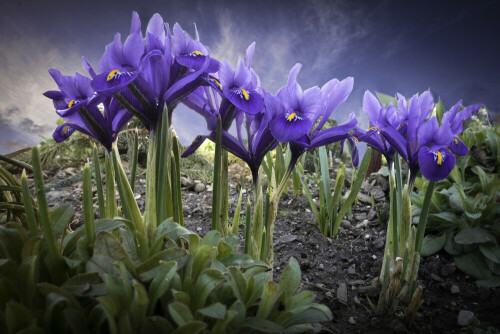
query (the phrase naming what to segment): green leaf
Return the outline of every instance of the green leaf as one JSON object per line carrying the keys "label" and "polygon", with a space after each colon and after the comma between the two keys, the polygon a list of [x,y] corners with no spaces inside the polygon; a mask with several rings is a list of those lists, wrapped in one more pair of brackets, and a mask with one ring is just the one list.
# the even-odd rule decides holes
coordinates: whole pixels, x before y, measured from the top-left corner
{"label": "green leaf", "polygon": [[248,318],[243,321],[242,326],[244,328],[248,328],[252,330],[252,332],[275,333],[283,333],[284,329],[283,327],[271,321],[261,317],[256,316],[258,317]]}
{"label": "green leaf", "polygon": [[193,260],[192,275],[191,277],[194,282],[197,279],[199,275],[208,265],[214,258],[216,253],[216,248],[206,245],[202,245],[198,250],[195,255]]}
{"label": "green leaf", "polygon": [[211,231],[209,231],[202,240],[201,242],[201,246],[205,246],[204,245],[213,247],[217,247],[219,243],[222,238],[220,232],[213,230]]}
{"label": "green leaf", "polygon": [[247,285],[247,281],[241,272],[237,267],[228,267],[228,271],[230,276],[231,286],[233,290],[234,294],[241,302],[245,304],[246,303]]}
{"label": "green leaf", "polygon": [[481,288],[481,287],[486,288],[496,288],[500,287],[500,277],[498,276],[494,276],[490,278],[485,280],[478,280],[476,281],[476,285]]}
{"label": "green leaf", "polygon": [[484,229],[479,227],[475,227],[473,228],[465,229],[461,231],[455,236],[455,240],[458,244],[467,245],[479,243],[495,242],[496,238],[491,233]]}
{"label": "green leaf", "polygon": [[499,246],[495,244],[482,244],[478,247],[483,255],[492,261],[498,264],[500,264],[500,246]]}
{"label": "green leaf", "polygon": [[194,318],[189,308],[189,307],[182,303],[176,302],[174,302],[168,305],[169,314],[176,323],[178,326],[182,326],[194,320]]}
{"label": "green leaf", "polygon": [[157,276],[160,268],[159,266],[162,260],[164,262],[175,261],[177,264],[177,269],[183,268],[186,263],[187,259],[187,254],[186,250],[177,248],[169,248],[157,253],[136,267],[136,271],[139,275],[142,281],[148,281],[152,279]]}
{"label": "green leaf", "polygon": [[307,305],[313,302],[315,297],[314,293],[310,291],[302,291],[297,294],[287,299],[286,304],[286,309],[289,310]]}
{"label": "green leaf", "polygon": [[149,308],[151,315],[155,307],[157,300],[161,298],[165,294],[169,288],[172,282],[173,277],[177,269],[177,263],[173,262],[168,262],[160,265],[159,267],[157,276],[155,276],[149,287],[149,295],[150,303]]}
{"label": "green leaf", "polygon": [[277,284],[271,281],[266,281],[264,291],[257,313],[257,317],[267,318],[275,306],[278,300],[279,295],[278,288]]}
{"label": "green leaf", "polygon": [[233,248],[225,242],[223,241],[221,241],[218,246],[217,255],[216,259],[219,260],[234,253]]}
{"label": "green leaf", "polygon": [[253,263],[254,261],[250,255],[246,254],[232,254],[220,260],[220,262],[224,264],[226,267],[233,266],[242,266],[244,265]]}
{"label": "green leaf", "polygon": [[190,322],[185,324],[186,325],[181,326],[171,333],[174,334],[197,334],[203,332],[207,325],[203,322],[199,321],[194,321]]}
{"label": "green leaf", "polygon": [[483,280],[490,278],[491,274],[483,256],[478,250],[474,252],[456,256],[454,258],[457,268],[463,272],[476,278],[476,279]]}
{"label": "green leaf", "polygon": [[132,284],[134,289],[133,295],[132,302],[129,308],[129,312],[134,332],[137,332],[145,317],[148,309],[149,301],[148,297],[148,293],[143,285],[134,279]]}
{"label": "green leaf", "polygon": [[285,293],[286,299],[291,298],[295,293],[300,285],[301,277],[300,267],[296,259],[292,257],[290,257],[288,265],[283,272],[280,278],[278,286],[280,293],[284,291]]}
{"label": "green leaf", "polygon": [[440,125],[441,125],[443,116],[445,112],[445,109],[442,102],[440,98],[437,104],[436,105],[436,117]]}
{"label": "green leaf", "polygon": [[331,321],[333,317],[331,311],[327,306],[318,304],[311,304],[296,308],[291,311],[289,311],[292,315],[285,320],[282,324],[285,328],[297,325],[308,323],[318,323],[322,322]]}
{"label": "green leaf", "polygon": [[395,97],[387,95],[382,93],[376,92],[377,98],[379,99],[380,103],[387,106],[391,103],[397,108],[398,104],[397,105],[397,100]]}
{"label": "green leaf", "polygon": [[428,256],[438,252],[439,251],[445,246],[446,240],[446,236],[447,235],[443,234],[439,236],[428,235],[424,237],[422,247],[420,254],[423,256]]}
{"label": "green leaf", "polygon": [[225,305],[218,302],[216,303],[210,305],[210,306],[197,310],[197,313],[202,314],[200,315],[204,316],[215,319],[224,319],[227,310]]}
{"label": "green leaf", "polygon": [[140,333],[143,334],[149,334],[153,333],[162,334],[169,334],[173,332],[174,328],[168,320],[161,316],[153,316],[145,319],[142,325]]}
{"label": "green leaf", "polygon": [[94,256],[107,256],[115,260],[123,263],[126,267],[129,272],[135,273],[135,270],[131,260],[128,254],[123,247],[118,239],[111,233],[107,231],[102,231],[97,234],[95,242],[94,249]]}
{"label": "green leaf", "polygon": [[7,304],[5,314],[5,322],[7,326],[8,333],[16,333],[22,330],[31,326],[34,322],[32,318],[32,315],[30,310],[26,308],[23,304],[13,301],[12,301]]}
{"label": "green leaf", "polygon": [[69,204],[63,204],[50,212],[50,217],[53,227],[54,234],[56,238],[60,238],[63,233],[67,228],[67,227],[71,222],[74,214],[74,210],[72,208]]}
{"label": "green leaf", "polygon": [[216,269],[205,269],[199,276],[195,283],[193,297],[194,295],[194,305],[195,309],[202,308],[205,304],[206,300],[208,296],[212,291],[214,289],[225,280],[222,272]]}
{"label": "green leaf", "polygon": [[223,239],[225,243],[226,243],[231,246],[232,250],[233,248],[233,253],[237,253],[240,245],[240,239],[237,235],[231,234],[229,234]]}
{"label": "green leaf", "polygon": [[448,212],[442,212],[435,214],[431,214],[429,215],[432,220],[434,221],[447,223],[451,223],[454,225],[458,225],[459,218],[454,213]]}
{"label": "green leaf", "polygon": [[76,275],[68,279],[62,286],[63,289],[67,291],[74,296],[79,297],[89,296],[93,297],[100,296],[104,295],[106,293],[105,286],[102,280],[96,272],[92,272],[90,273],[85,273]]}
{"label": "green leaf", "polygon": [[[78,240],[84,236],[85,234],[84,226],[82,225],[73,232],[65,236],[63,240],[63,254],[67,255],[71,253],[75,248]],[[103,231],[113,231],[125,225],[121,222],[111,219],[100,219],[95,221],[95,227],[96,233]]]}

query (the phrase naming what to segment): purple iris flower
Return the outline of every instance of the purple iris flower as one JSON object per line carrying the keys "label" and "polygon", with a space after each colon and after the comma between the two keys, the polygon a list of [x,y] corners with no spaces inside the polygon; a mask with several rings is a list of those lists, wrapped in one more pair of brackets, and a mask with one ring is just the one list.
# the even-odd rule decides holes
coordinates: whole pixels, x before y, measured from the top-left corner
{"label": "purple iris flower", "polygon": [[[346,100],[353,88],[353,78],[349,77],[341,81],[334,79],[325,84],[321,89],[316,86],[303,91],[296,79],[302,65],[296,64],[290,72],[287,86],[283,87],[275,97],[266,93],[265,100],[266,107],[272,112],[273,118],[270,124],[270,130],[273,136],[280,142],[289,142],[292,155],[291,163],[295,164],[300,155],[309,150],[335,142],[348,140],[353,151],[353,163],[357,166],[359,159],[352,133],[358,122],[352,113],[349,121],[341,125],[324,130],[321,129],[337,106]],[[318,125],[313,129],[314,124]]]}
{"label": "purple iris flower", "polygon": [[[59,87],[60,91],[49,91],[43,94],[52,99],[57,113],[66,123],[57,127],[52,136],[56,142],[61,142],[67,139],[76,130],[77,130],[97,140],[110,152],[112,148],[112,145],[121,129],[130,119],[133,116],[115,100],[96,95],[91,88],[91,79],[83,76],[77,73],[73,76],[65,76],[56,70],[52,69],[48,71],[52,76]],[[104,108],[104,114],[98,107]]]}
{"label": "purple iris flower", "polygon": [[[210,87],[201,87],[184,99],[183,103],[204,117],[207,123],[208,135],[199,135],[181,156],[186,157],[195,152],[198,147],[207,139],[215,141],[218,114],[221,116],[223,132],[222,137],[222,144],[224,148],[246,162],[250,168],[255,182],[258,176],[258,170],[267,152],[275,147],[276,142],[269,129],[270,113],[265,110],[262,95],[262,90],[258,77],[251,67],[255,44],[253,42],[246,50],[246,67],[240,58],[237,69],[234,72],[227,62],[223,62],[217,76],[210,76],[206,80]],[[228,130],[235,120],[237,135],[233,136]],[[247,144],[245,145],[242,132],[243,126],[246,131]]]}
{"label": "purple iris flower", "polygon": [[[141,25],[138,14],[134,12],[132,16],[131,32],[123,45],[119,34],[116,35],[114,41],[107,46],[99,66],[101,74],[97,75],[92,82],[92,86],[98,93],[113,97],[131,112],[140,119],[147,129],[154,130],[165,105],[167,106],[169,119],[178,102],[201,85],[205,83],[204,79],[210,72],[218,69],[218,62],[210,57],[206,48],[197,41],[193,41],[177,24],[174,28],[175,36],[171,36],[169,27],[158,14],[153,15],[147,26],[145,39],[141,32]],[[180,53],[193,47],[201,48],[199,52],[190,51],[195,62],[190,62],[186,60],[189,55]],[[173,49],[176,55],[180,59],[175,59],[172,53]]]}
{"label": "purple iris flower", "polygon": [[473,112],[477,112],[481,105],[473,105],[465,108],[459,113],[460,101],[443,116],[441,127],[435,116],[429,117],[434,106],[434,101],[431,93],[427,91],[420,95],[414,95],[408,103],[402,95],[398,95],[398,108],[378,108],[380,105],[374,96],[369,92],[365,92],[366,106],[365,111],[369,113],[370,120],[376,126],[369,131],[381,133],[383,137],[390,145],[408,164],[411,175],[411,184],[420,170],[423,176],[432,181],[438,181],[446,178],[454,167],[456,160],[454,154],[463,155],[468,153],[468,149],[456,136],[463,131],[462,121],[469,118]]}

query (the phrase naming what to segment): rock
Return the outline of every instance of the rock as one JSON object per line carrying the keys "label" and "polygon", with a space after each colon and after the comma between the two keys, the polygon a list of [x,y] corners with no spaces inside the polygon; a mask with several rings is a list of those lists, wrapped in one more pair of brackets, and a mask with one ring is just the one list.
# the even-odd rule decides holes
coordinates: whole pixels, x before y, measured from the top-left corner
{"label": "rock", "polygon": [[353,265],[349,267],[348,270],[348,274],[353,275],[355,275],[356,274],[355,265]]}
{"label": "rock", "polygon": [[60,190],[52,190],[46,193],[46,195],[47,201],[51,204],[57,204],[54,202],[56,202],[67,199],[70,197],[70,193],[66,191]]}
{"label": "rock", "polygon": [[348,320],[349,324],[353,325],[357,324],[356,323],[355,319],[351,316]]}
{"label": "rock", "polygon": [[295,235],[282,235],[276,242],[276,244],[282,243],[286,243],[291,242],[297,239],[297,236]]}
{"label": "rock", "polygon": [[451,286],[450,291],[453,294],[459,294],[460,292],[460,288],[456,285],[455,284]]}
{"label": "rock", "polygon": [[202,231],[202,228],[201,227],[197,227],[196,229],[198,232]]}
{"label": "rock", "polygon": [[370,297],[374,297],[378,296],[380,288],[374,285],[369,285],[371,286],[364,286],[360,287],[357,289],[358,293],[366,295]]}
{"label": "rock", "polygon": [[319,270],[323,271],[324,269],[324,264],[320,263],[318,267]]}
{"label": "rock", "polygon": [[194,185],[193,181],[186,177],[182,176],[181,177],[180,179],[182,187],[190,188]]}
{"label": "rock", "polygon": [[454,263],[444,264],[440,269],[440,275],[444,277],[446,277],[452,274],[456,271],[456,267]]}
{"label": "rock", "polygon": [[304,261],[300,263],[300,269],[304,272],[309,270],[311,266],[311,264],[308,260],[304,260]]}
{"label": "rock", "polygon": [[440,277],[436,274],[435,273],[431,273],[430,276],[430,278],[437,282],[441,282],[443,281],[441,277]]}
{"label": "rock", "polygon": [[362,220],[364,221],[360,223],[355,226],[356,229],[363,229],[367,227],[368,227],[368,225],[369,221],[365,219],[366,220]]}
{"label": "rock", "polygon": [[366,219],[370,221],[374,219],[376,215],[376,211],[372,209],[370,209],[370,210],[366,218]]}
{"label": "rock", "polygon": [[332,298],[333,297],[332,293],[328,291],[328,292],[325,293],[325,296],[329,298]]}
{"label": "rock", "polygon": [[385,245],[385,237],[379,237],[381,238],[377,238],[373,243],[373,246],[378,249],[380,249],[384,247]]}
{"label": "rock", "polygon": [[194,186],[194,190],[196,193],[200,193],[204,191],[205,189],[205,185],[202,183],[198,183]]}
{"label": "rock", "polygon": [[358,214],[355,214],[354,216],[355,220],[360,221],[362,221],[366,219],[367,218],[367,214],[363,212],[362,212]]}
{"label": "rock", "polygon": [[383,176],[379,174],[377,174],[376,179],[377,183],[381,188],[384,192],[388,191],[389,187],[389,184],[388,179]]}
{"label": "rock", "polygon": [[341,283],[338,288],[337,291],[337,298],[340,302],[347,303],[348,299],[347,292],[347,286],[345,283]]}
{"label": "rock", "polygon": [[[207,192],[212,192],[213,188],[211,185],[207,185],[206,188]],[[246,193],[246,190],[243,189],[242,193]]]}
{"label": "rock", "polygon": [[354,303],[359,306],[361,306],[362,305],[358,298],[357,297],[356,295],[353,299]]}
{"label": "rock", "polygon": [[371,197],[360,192],[360,193],[357,194],[359,201],[363,202],[364,203],[369,204],[373,203],[371,201]]}
{"label": "rock", "polygon": [[352,223],[351,225],[350,221],[346,220],[342,220],[340,224],[341,227],[344,228],[348,229],[352,228]]}
{"label": "rock", "polygon": [[461,326],[467,326],[471,324],[474,318],[474,313],[470,311],[465,310],[461,310],[459,313],[458,318],[458,324]]}

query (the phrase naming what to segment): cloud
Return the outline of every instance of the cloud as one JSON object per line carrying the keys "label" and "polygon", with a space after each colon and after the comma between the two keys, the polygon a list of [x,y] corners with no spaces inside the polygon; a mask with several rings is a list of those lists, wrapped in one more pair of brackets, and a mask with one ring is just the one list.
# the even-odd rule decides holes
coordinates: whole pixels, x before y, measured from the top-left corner
{"label": "cloud", "polygon": [[59,43],[37,33],[34,27],[21,19],[4,18],[0,23],[0,31],[9,31],[13,34],[0,34],[0,45],[9,46],[0,48],[0,72],[2,76],[0,83],[0,117],[2,130],[9,126],[12,131],[0,131],[0,145],[11,140],[8,136],[18,132],[12,130],[19,130],[23,132],[25,137],[23,143],[33,144],[40,141],[39,135],[50,136],[52,131],[55,127],[57,116],[53,110],[52,102],[41,94],[45,91],[58,88],[48,73],[48,68],[57,68],[67,74],[74,73],[76,69],[82,69],[80,58],[72,48],[62,49]]}

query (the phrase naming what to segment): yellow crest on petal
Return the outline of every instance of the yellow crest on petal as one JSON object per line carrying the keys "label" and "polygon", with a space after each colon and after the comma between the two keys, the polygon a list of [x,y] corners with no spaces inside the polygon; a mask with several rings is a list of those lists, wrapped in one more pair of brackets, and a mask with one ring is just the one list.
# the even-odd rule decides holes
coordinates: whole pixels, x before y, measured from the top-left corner
{"label": "yellow crest on petal", "polygon": [[353,137],[356,141],[359,145],[359,141],[357,137],[353,136]]}
{"label": "yellow crest on petal", "polygon": [[117,73],[120,73],[120,71],[116,69],[112,71],[108,74],[107,78],[107,82],[108,81],[112,80]]}
{"label": "yellow crest on petal", "polygon": [[213,78],[210,78],[210,80],[216,83],[218,87],[222,90],[222,87],[220,83],[217,79]]}
{"label": "yellow crest on petal", "polygon": [[377,127],[371,127],[367,130],[372,130],[373,129],[379,131],[381,130]]}
{"label": "yellow crest on petal", "polygon": [[440,167],[442,164],[442,156],[441,152],[438,151],[436,152],[437,156],[437,163]]}
{"label": "yellow crest on petal", "polygon": [[203,53],[199,51],[195,50],[196,51],[192,51],[191,54],[194,55],[199,56],[203,56]]}
{"label": "yellow crest on petal", "polygon": [[67,126],[66,125],[63,129],[63,134],[66,135],[67,135],[67,134],[69,127]]}
{"label": "yellow crest on petal", "polygon": [[459,144],[459,141],[457,137],[455,137],[454,140],[455,144]]}
{"label": "yellow crest on petal", "polygon": [[250,100],[249,99],[249,95],[247,91],[245,89],[241,88],[240,90],[242,93],[246,101]]}
{"label": "yellow crest on petal", "polygon": [[287,121],[290,122],[294,120],[296,116],[296,113],[294,112],[292,113],[287,117]]}
{"label": "yellow crest on petal", "polygon": [[71,108],[72,106],[76,101],[74,99],[72,100],[68,103],[68,108]]}

